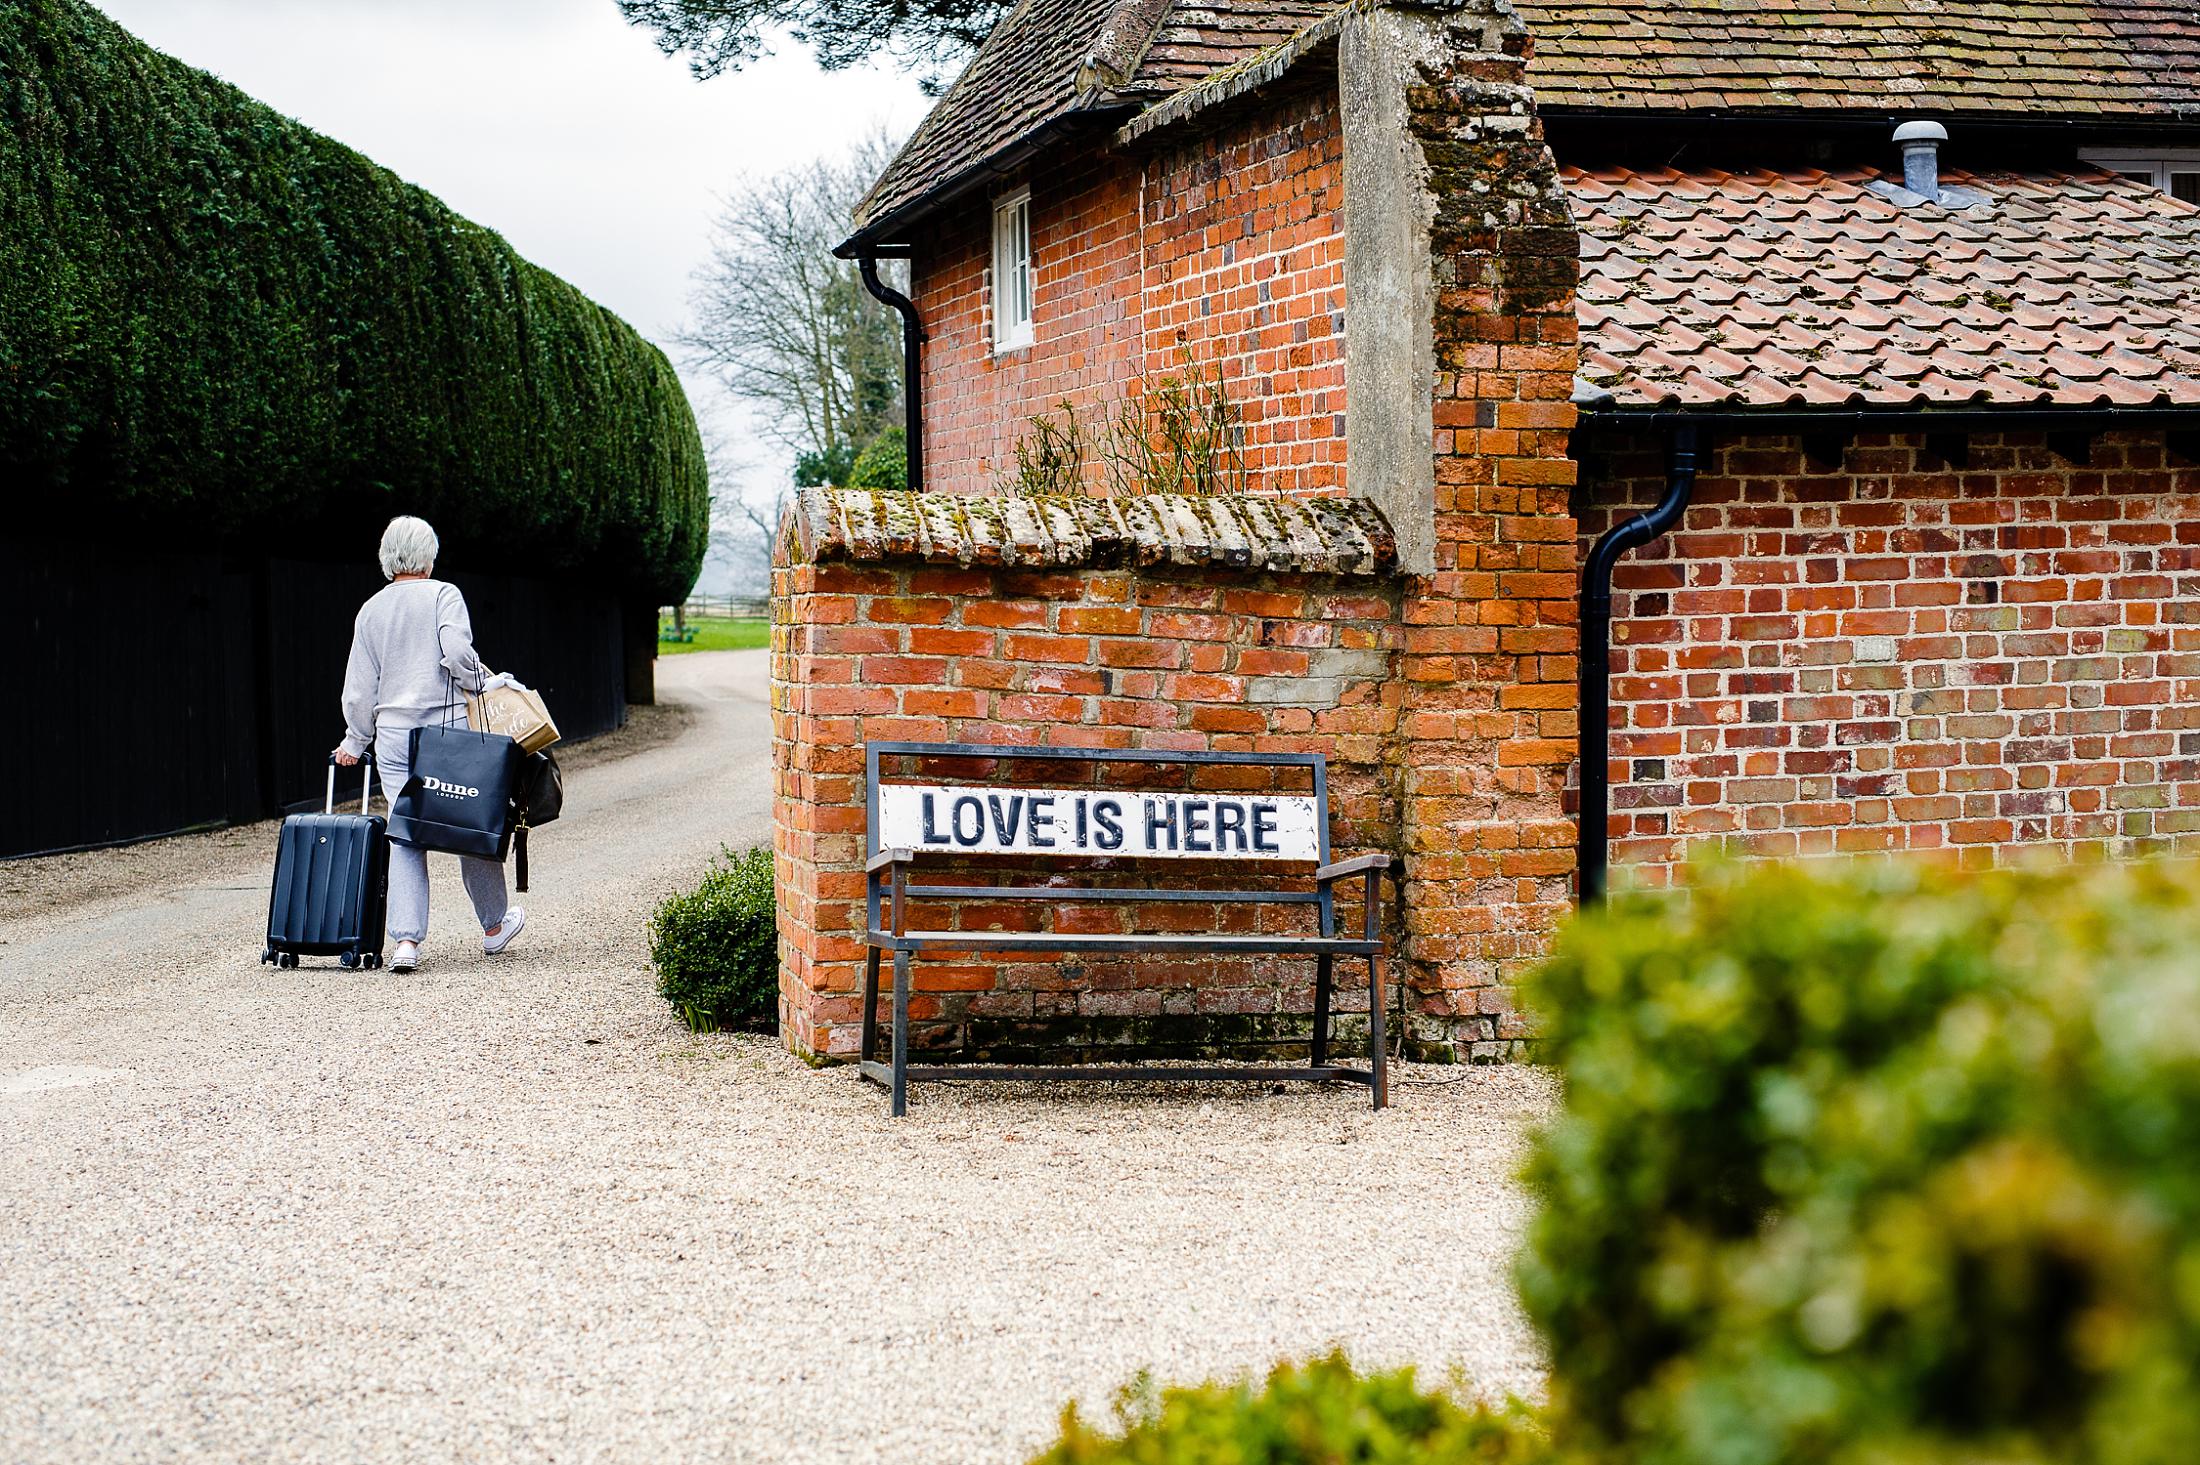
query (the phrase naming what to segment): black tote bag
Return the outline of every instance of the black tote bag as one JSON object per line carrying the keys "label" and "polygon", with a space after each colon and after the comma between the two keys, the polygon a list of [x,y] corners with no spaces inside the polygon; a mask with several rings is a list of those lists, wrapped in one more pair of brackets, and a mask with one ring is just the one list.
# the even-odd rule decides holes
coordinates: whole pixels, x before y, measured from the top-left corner
{"label": "black tote bag", "polygon": [[562,773],[553,755],[546,749],[524,757],[521,767],[513,801],[516,890],[524,894],[529,887],[528,837],[530,829],[555,821],[562,813]]}
{"label": "black tote bag", "polygon": [[423,849],[504,860],[512,836],[512,802],[522,759],[518,744],[508,736],[473,731],[464,725],[415,727],[409,732],[410,772],[388,814],[388,837],[395,842]]}

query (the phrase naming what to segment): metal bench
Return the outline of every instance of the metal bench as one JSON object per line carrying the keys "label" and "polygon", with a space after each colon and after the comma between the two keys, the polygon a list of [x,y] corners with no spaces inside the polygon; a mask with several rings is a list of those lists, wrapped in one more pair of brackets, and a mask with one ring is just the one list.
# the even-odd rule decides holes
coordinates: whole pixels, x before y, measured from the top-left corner
{"label": "metal bench", "polygon": [[[1326,760],[1319,754],[1186,753],[909,742],[867,743],[867,943],[860,1053],[860,1072],[890,1090],[892,1115],[904,1115],[910,1080],[1065,1080],[1190,1079],[1343,1081],[1367,1084],[1377,1110],[1387,1105],[1379,881],[1391,858],[1381,852],[1330,863]],[[911,1064],[908,1060],[912,959],[917,953],[1006,952],[1309,956],[1316,964],[1311,1062],[1303,1066]],[[1221,934],[1088,934],[910,928],[911,902],[1045,902],[1058,909],[1117,902],[1311,907],[1313,930],[1303,933]],[[1099,782],[1079,787],[1005,787],[988,784],[881,783],[882,758],[1210,768],[1232,765],[1308,771],[1308,794],[1202,789],[1159,791]],[[1312,866],[1301,876],[1311,888],[1151,888],[1107,884],[919,883],[912,878],[921,860],[978,857],[1057,862],[1056,867],[1098,873],[1119,858],[1236,861],[1241,867]],[[1368,1067],[1333,1064],[1329,1056],[1333,966],[1337,957],[1365,958],[1369,973]],[[1360,931],[1339,935],[1334,887],[1355,876],[1363,880]],[[877,1057],[882,957],[893,956],[890,1060]]]}

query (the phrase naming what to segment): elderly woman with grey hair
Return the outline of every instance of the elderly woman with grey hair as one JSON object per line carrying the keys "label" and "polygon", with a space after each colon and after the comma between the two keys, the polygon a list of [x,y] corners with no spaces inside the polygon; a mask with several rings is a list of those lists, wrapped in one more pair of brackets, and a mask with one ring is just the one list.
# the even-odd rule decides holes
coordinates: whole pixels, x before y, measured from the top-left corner
{"label": "elderly woman with grey hair", "polygon": [[[339,764],[356,765],[371,745],[387,800],[394,801],[409,776],[409,730],[460,718],[459,691],[478,692],[488,673],[475,652],[467,607],[457,587],[431,578],[440,545],[428,523],[412,516],[392,519],[380,540],[380,565],[389,584],[366,602],[357,616],[342,697],[346,735],[333,756]],[[428,925],[429,889],[425,850],[392,842],[389,865],[388,929],[396,944],[389,969],[407,973],[417,968]],[[464,884],[484,932],[483,951],[491,956],[503,952],[524,927],[525,911],[508,903],[503,866],[494,860],[459,855]]]}

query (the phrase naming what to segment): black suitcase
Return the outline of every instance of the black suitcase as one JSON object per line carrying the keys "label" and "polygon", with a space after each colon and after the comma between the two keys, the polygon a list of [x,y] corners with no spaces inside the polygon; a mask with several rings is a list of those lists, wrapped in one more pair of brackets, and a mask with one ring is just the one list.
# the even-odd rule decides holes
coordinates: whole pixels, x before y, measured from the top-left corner
{"label": "black suitcase", "polygon": [[343,968],[380,967],[385,934],[388,858],[385,818],[367,814],[374,773],[371,754],[360,763],[364,778],[359,814],[334,813],[335,763],[331,758],[325,813],[290,816],[284,820],[279,837],[262,963],[296,968],[302,955],[337,956]]}

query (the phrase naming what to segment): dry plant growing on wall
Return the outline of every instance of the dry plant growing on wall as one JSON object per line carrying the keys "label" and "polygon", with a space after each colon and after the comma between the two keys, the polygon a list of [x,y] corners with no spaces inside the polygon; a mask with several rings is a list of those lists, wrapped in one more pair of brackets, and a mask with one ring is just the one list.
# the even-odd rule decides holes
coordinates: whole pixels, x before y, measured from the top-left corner
{"label": "dry plant growing on wall", "polygon": [[1138,392],[1119,403],[1102,457],[1111,493],[1123,496],[1141,493],[1168,492],[1202,495],[1243,490],[1245,475],[1242,413],[1230,397],[1219,365],[1203,370],[1192,363],[1186,351],[1182,369],[1157,379],[1141,377]]}
{"label": "dry plant growing on wall", "polygon": [[1156,378],[1141,374],[1130,392],[1094,427],[1081,420],[1073,403],[1064,399],[1058,412],[1034,416],[1016,450],[1017,475],[1010,491],[1021,496],[1085,493],[1084,468],[1088,459],[1098,462],[1106,493],[1120,497],[1157,493],[1204,495],[1244,490],[1246,478],[1242,411],[1230,395],[1220,367],[1200,368],[1186,351],[1181,370]]}
{"label": "dry plant growing on wall", "polygon": [[1013,490],[1016,496],[1073,495],[1083,493],[1082,481],[1088,436],[1072,402],[1065,398],[1060,404],[1061,417],[1058,422],[1051,413],[1030,418],[1027,433],[1014,449],[1017,469]]}

